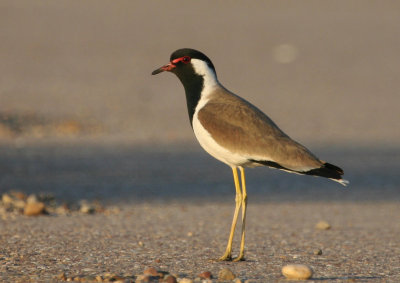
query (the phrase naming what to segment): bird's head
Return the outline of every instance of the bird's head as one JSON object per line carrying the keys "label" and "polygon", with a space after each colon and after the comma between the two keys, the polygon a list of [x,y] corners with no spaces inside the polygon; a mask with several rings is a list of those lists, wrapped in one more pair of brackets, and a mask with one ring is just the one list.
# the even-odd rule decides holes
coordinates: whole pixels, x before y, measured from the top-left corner
{"label": "bird's head", "polygon": [[165,71],[171,72],[178,76],[184,85],[195,77],[201,76],[206,80],[210,79],[216,81],[216,72],[213,64],[209,58],[205,55],[199,51],[193,49],[186,48],[177,50],[171,54],[170,61],[169,63],[153,71],[151,75],[155,75]]}

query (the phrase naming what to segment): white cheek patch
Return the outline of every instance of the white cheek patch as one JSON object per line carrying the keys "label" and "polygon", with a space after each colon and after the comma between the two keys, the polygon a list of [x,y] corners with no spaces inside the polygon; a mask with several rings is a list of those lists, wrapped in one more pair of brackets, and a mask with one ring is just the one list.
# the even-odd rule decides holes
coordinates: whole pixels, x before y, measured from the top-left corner
{"label": "white cheek patch", "polygon": [[204,87],[202,91],[202,95],[206,95],[210,93],[214,88],[214,87],[218,85],[218,81],[215,73],[214,70],[209,67],[207,63],[201,60],[197,59],[192,59],[191,62],[192,65],[196,74],[203,76],[204,82]]}

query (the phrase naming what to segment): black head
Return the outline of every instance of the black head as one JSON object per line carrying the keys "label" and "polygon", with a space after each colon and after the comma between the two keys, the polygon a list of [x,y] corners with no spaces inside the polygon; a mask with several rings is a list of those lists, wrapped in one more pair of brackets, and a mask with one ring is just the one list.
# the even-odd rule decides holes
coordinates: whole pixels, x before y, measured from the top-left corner
{"label": "black head", "polygon": [[[185,90],[187,105],[190,121],[192,123],[193,116],[197,105],[201,97],[201,94],[205,84],[205,76],[209,76],[215,81],[217,80],[214,66],[210,59],[202,53],[193,49],[185,48],[177,50],[171,54],[170,63],[167,64],[152,72],[153,75],[166,71],[174,73],[179,78],[183,85]],[[197,65],[197,73],[195,68]]]}
{"label": "black head", "polygon": [[174,73],[179,77],[184,73],[189,74],[194,72],[193,66],[190,63],[192,59],[198,59],[206,62],[209,67],[215,72],[215,67],[211,61],[206,55],[199,51],[193,49],[187,48],[182,48],[184,49],[179,49],[172,53],[170,57],[170,63],[167,64],[159,68],[152,72],[152,76],[162,72],[167,71]]}

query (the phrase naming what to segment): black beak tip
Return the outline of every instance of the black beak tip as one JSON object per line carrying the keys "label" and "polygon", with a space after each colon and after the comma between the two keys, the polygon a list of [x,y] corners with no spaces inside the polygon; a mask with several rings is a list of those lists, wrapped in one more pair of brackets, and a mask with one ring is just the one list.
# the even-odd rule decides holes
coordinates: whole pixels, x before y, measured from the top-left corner
{"label": "black beak tip", "polygon": [[164,71],[162,68],[160,68],[155,70],[150,74],[155,75],[156,75]]}

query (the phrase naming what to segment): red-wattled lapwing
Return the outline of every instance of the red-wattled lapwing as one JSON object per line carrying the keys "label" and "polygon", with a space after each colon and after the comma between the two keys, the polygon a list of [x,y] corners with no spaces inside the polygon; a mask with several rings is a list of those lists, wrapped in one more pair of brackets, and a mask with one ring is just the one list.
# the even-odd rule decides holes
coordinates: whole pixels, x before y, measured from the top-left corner
{"label": "red-wattled lapwing", "polygon": [[[232,168],[236,194],[236,205],[229,238],[226,250],[220,260],[232,260],[232,243],[240,207],[242,211],[242,226],[240,252],[234,261],[244,260],[245,225],[247,198],[244,167],[266,166],[286,171],[292,173],[325,177],[344,185],[348,185],[348,180],[342,179],[343,169],[319,159],[306,148],[289,137],[266,115],[250,103],[228,90],[218,81],[214,65],[208,57],[199,51],[185,48],[172,53],[169,63],[154,71],[153,75],[166,71],[174,73],[180,80],[184,87],[185,91],[190,122],[196,137],[203,148],[215,158],[227,164]],[[241,184],[240,186],[237,168],[239,168],[241,175]]]}

